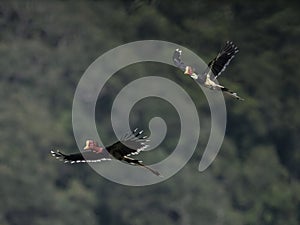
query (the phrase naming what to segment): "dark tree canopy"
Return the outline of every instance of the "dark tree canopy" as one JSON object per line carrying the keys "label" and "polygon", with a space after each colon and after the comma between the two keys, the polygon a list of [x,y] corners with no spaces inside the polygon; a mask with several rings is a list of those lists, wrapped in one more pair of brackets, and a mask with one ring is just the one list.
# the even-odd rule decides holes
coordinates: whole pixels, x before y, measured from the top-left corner
{"label": "dark tree canopy", "polygon": [[[1,97],[0,116],[1,125],[0,134],[0,225],[47,225],[80,224],[132,225],[164,224],[169,225],[210,224],[247,225],[258,224],[265,225],[299,225],[300,189],[300,147],[299,66],[300,50],[299,7],[296,1],[289,3],[283,0],[255,2],[234,1],[172,1],[168,0],[80,1],[13,1],[0,2],[0,93]],[[86,165],[63,165],[52,159],[48,151],[58,148],[70,153],[77,150],[72,129],[72,102],[77,83],[85,70],[97,57],[112,48],[128,42],[146,39],[156,39],[178,43],[194,51],[207,62],[215,56],[217,50],[228,40],[233,40],[241,51],[219,79],[227,87],[237,92],[247,100],[240,102],[226,98],[228,118],[226,136],[220,153],[209,169],[200,174],[197,169],[209,129],[200,132],[204,136],[190,162],[177,174],[163,183],[145,187],[126,187],[111,182],[99,176]],[[204,96],[194,83],[175,68],[155,63],[145,63],[130,66],[118,72],[123,76],[113,76],[106,85],[97,104],[97,124],[100,136],[109,144],[116,140],[111,127],[109,114],[113,99],[124,85],[139,77],[155,74],[168,76],[186,89],[195,102],[204,126],[209,123],[210,113]],[[132,123],[138,120],[145,132],[151,117],[160,116],[166,120],[168,131],[166,138],[153,154],[145,154],[144,160],[148,165],[166,158],[171,153],[164,151],[164,146],[176,146],[180,127],[178,115],[171,105],[161,100],[153,98],[143,100],[132,109]]]}

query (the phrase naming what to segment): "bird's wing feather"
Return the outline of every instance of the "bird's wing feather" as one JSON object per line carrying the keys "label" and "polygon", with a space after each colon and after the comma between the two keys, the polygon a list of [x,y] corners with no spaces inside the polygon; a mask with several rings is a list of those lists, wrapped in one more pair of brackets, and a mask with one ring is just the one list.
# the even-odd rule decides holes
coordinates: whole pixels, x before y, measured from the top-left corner
{"label": "bird's wing feather", "polygon": [[178,49],[176,49],[173,55],[173,59],[174,65],[181,69],[181,70],[185,72],[186,68],[186,67],[190,67],[192,69],[193,73],[193,75],[190,75],[191,77],[192,78],[201,84],[203,83],[205,79],[207,74],[203,73],[203,74],[198,73],[193,67],[185,64],[181,58],[182,50]]}
{"label": "bird's wing feather", "polygon": [[230,62],[235,56],[238,52],[239,50],[237,46],[231,41],[227,41],[225,45],[220,51],[216,57],[210,62],[208,63],[208,67],[205,73],[208,73],[208,69],[209,71],[210,69],[215,77],[216,78],[221,75],[221,74],[226,68],[229,64]]}
{"label": "bird's wing feather", "polygon": [[182,51],[180,49],[176,49],[174,52],[173,57],[173,61],[175,66],[179,68],[183,71],[185,71],[186,67],[186,66],[182,60],[181,57]]}
{"label": "bird's wing feather", "polygon": [[125,156],[136,155],[140,153],[140,151],[142,151],[146,149],[149,145],[146,144],[147,140],[147,136],[142,136],[143,131],[138,131],[136,128],[132,133],[125,135],[123,139],[115,143],[110,146],[106,147],[106,150],[114,156],[114,153],[117,152],[120,156],[124,157]]}
{"label": "bird's wing feather", "polygon": [[108,153],[96,153],[92,151],[86,151],[82,153],[65,154],[57,150],[56,152],[52,151],[51,152],[52,156],[58,159],[59,160],[63,161],[66,163],[72,163],[70,164],[77,163],[96,162],[98,162],[107,160],[111,160],[111,159]]}
{"label": "bird's wing feather", "polygon": [[121,140],[117,142],[110,146],[106,147],[106,151],[99,153],[94,152],[90,150],[80,153],[69,154],[65,154],[57,150],[57,152],[51,151],[52,156],[66,163],[71,163],[71,164],[75,163],[90,162],[98,162],[106,160],[112,160],[111,155],[120,160],[122,160],[132,165],[139,166],[143,167],[150,171],[154,174],[158,176],[162,176],[159,172],[146,165],[143,164],[141,160],[133,159],[128,156],[137,154],[149,146],[144,143],[148,141],[146,136],[142,136],[143,131],[139,131],[136,129],[131,133],[125,134]]}

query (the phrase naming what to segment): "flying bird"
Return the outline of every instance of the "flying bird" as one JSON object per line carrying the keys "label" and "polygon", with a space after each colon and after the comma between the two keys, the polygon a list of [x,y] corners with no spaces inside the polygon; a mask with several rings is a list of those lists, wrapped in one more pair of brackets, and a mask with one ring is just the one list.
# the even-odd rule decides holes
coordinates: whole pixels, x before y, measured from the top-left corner
{"label": "flying bird", "polygon": [[72,163],[70,164],[79,163],[85,163],[89,162],[91,163],[95,163],[107,160],[112,160],[113,158],[136,166],[140,166],[150,171],[157,176],[161,176],[159,172],[142,163],[142,161],[130,157],[138,154],[150,146],[145,144],[148,142],[147,136],[142,136],[143,131],[139,131],[136,129],[131,133],[125,134],[122,139],[115,143],[107,147],[100,147],[96,141],[91,140],[87,140],[84,149],[85,151],[81,153],[65,154],[58,150],[56,151],[51,151],[52,156],[66,163]]}
{"label": "flying bird", "polygon": [[217,79],[226,68],[238,52],[239,51],[238,46],[234,45],[232,41],[227,41],[225,45],[214,59],[208,63],[208,67],[201,73],[196,72],[194,68],[184,63],[181,58],[182,50],[176,49],[173,55],[173,60],[174,64],[184,72],[184,74],[188,75],[194,79],[198,82],[203,86],[212,90],[220,90],[239,100],[245,100],[238,96],[236,92],[234,92],[223,86],[217,83]]}

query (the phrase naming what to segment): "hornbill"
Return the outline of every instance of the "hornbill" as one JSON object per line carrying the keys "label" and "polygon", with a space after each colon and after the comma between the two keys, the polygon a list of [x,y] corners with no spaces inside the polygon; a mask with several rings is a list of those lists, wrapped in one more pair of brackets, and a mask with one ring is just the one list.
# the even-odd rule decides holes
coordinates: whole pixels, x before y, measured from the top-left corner
{"label": "hornbill", "polygon": [[227,41],[225,45],[218,54],[212,61],[208,63],[208,67],[201,73],[197,73],[194,68],[185,64],[181,58],[182,50],[176,49],[173,55],[173,60],[174,64],[182,70],[185,74],[190,76],[197,81],[203,86],[212,90],[220,90],[239,100],[245,100],[240,97],[234,92],[223,86],[216,83],[217,79],[226,68],[238,52],[238,47],[234,45],[232,41]]}
{"label": "hornbill", "polygon": [[144,167],[145,168],[153,173],[158,176],[161,176],[159,172],[142,163],[142,161],[129,157],[138,154],[145,149],[150,146],[145,144],[148,142],[147,136],[142,136],[143,131],[139,131],[136,129],[131,133],[125,134],[122,139],[115,143],[107,147],[100,147],[96,141],[91,140],[87,140],[84,149],[85,151],[81,153],[65,154],[58,150],[55,152],[51,151],[52,156],[56,157],[58,159],[67,163],[82,163],[91,162],[95,163],[107,160],[112,160],[113,157],[118,160],[123,161],[132,165]]}

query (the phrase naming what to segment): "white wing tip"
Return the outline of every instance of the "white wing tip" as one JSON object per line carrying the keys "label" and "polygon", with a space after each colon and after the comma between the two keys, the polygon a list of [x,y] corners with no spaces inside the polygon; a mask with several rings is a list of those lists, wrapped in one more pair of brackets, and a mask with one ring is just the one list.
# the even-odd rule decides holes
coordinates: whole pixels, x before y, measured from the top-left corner
{"label": "white wing tip", "polygon": [[180,55],[182,52],[183,51],[178,48],[174,51],[179,52]]}

